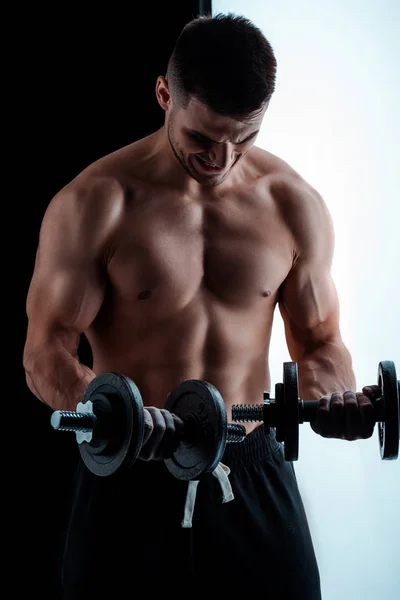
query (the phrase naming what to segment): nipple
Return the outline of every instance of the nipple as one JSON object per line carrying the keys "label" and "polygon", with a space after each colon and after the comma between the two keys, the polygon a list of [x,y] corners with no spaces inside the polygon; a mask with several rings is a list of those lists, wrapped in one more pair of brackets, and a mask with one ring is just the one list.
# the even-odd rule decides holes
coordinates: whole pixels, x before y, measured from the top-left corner
{"label": "nipple", "polygon": [[140,292],[137,297],[138,300],[145,300],[151,297],[152,293],[151,290],[145,290],[141,292]]}

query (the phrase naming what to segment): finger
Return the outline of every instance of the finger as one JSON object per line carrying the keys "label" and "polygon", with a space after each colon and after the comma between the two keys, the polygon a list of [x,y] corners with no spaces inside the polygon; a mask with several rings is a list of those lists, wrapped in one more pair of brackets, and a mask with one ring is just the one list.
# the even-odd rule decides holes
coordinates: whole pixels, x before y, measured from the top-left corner
{"label": "finger", "polygon": [[366,386],[362,388],[362,390],[363,394],[370,398],[372,400],[380,398],[382,394],[381,388],[380,387],[376,385],[371,385],[373,386]]}
{"label": "finger", "polygon": [[346,391],[343,395],[344,411],[343,409],[344,417],[344,438],[350,442],[361,438],[363,432],[361,415],[358,404],[356,393],[351,391]]}
{"label": "finger", "polygon": [[162,460],[170,457],[178,446],[182,438],[182,434],[180,424],[183,422],[169,411],[165,409],[160,409],[160,412],[164,419],[165,423],[164,435],[160,441],[157,451],[157,455],[153,458],[157,460]]}
{"label": "finger", "polygon": [[181,440],[185,432],[185,424],[180,417],[173,413],[171,413],[172,419],[173,417],[175,429]]}
{"label": "finger", "polygon": [[323,437],[330,437],[331,426],[330,405],[331,395],[325,395],[320,398],[316,411],[315,418],[312,422],[310,422],[311,427],[315,432]]}
{"label": "finger", "polygon": [[340,392],[336,392],[331,395],[330,408],[330,427],[329,436],[332,437],[340,438],[344,437],[345,429],[344,401],[343,396]]}
{"label": "finger", "polygon": [[151,434],[143,445],[140,453],[139,458],[146,461],[153,460],[154,456],[157,455],[158,448],[164,434],[165,428],[166,427],[164,418],[159,408],[154,407],[146,407],[144,413],[147,411],[151,418],[153,424],[153,428]]}
{"label": "finger", "polygon": [[361,416],[362,430],[363,434],[363,438],[366,439],[373,435],[374,428],[376,424],[376,411],[369,397],[361,393],[357,393],[357,399],[359,407],[359,411]]}
{"label": "finger", "polygon": [[153,420],[150,412],[146,409],[143,411],[144,419],[144,435],[142,444],[142,448],[148,440],[153,432],[154,426]]}

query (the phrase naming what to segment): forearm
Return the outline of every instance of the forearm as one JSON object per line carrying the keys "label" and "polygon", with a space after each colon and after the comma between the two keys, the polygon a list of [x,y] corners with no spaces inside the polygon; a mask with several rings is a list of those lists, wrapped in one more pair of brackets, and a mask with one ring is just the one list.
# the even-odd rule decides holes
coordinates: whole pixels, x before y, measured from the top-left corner
{"label": "forearm", "polygon": [[75,410],[78,403],[81,399],[88,384],[96,376],[90,368],[80,363],[64,346],[49,344],[39,350],[24,357],[24,365],[28,387],[37,398],[48,405],[54,410]]}
{"label": "forearm", "polygon": [[356,380],[352,365],[352,359],[350,353],[343,343],[339,342],[327,343],[313,351],[306,353],[298,363],[299,383],[299,395],[302,400],[319,400],[323,395],[330,394],[334,392],[356,391]]}

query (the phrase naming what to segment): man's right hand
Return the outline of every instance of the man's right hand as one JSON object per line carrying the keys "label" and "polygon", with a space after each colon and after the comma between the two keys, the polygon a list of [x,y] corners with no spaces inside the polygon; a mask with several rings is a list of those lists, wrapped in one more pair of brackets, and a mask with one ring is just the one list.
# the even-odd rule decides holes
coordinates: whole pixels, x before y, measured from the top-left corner
{"label": "man's right hand", "polygon": [[165,409],[161,409],[151,406],[145,408],[144,413],[145,425],[144,438],[142,448],[139,454],[139,459],[146,461],[153,460],[163,460],[171,457],[171,456],[178,446],[182,438],[183,432],[183,422],[176,415]]}

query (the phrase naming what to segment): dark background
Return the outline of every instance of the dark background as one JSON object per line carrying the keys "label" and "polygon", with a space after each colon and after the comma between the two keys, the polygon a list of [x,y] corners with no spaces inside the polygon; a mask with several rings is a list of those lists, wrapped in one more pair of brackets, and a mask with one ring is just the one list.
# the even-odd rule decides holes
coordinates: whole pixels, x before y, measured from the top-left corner
{"label": "dark background", "polygon": [[[10,113],[2,116],[13,129],[9,153],[15,173],[11,176],[13,193],[8,202],[13,217],[9,233],[13,243],[12,284],[12,323],[4,323],[4,331],[12,327],[12,346],[15,351],[11,373],[8,362],[4,363],[9,398],[5,398],[8,419],[13,424],[16,415],[18,427],[3,427],[3,447],[12,448],[5,457],[6,466],[11,465],[10,486],[6,488],[6,496],[11,499],[11,508],[3,510],[3,530],[11,528],[10,543],[6,542],[7,570],[13,590],[12,597],[39,593],[41,598],[59,599],[57,578],[61,543],[69,508],[72,477],[79,456],[75,436],[54,431],[50,425],[51,409],[39,401],[27,387],[22,362],[27,323],[25,301],[34,266],[40,225],[46,208],[54,194],[93,161],[156,130],[164,123],[164,114],[155,97],[156,77],[165,74],[168,60],[182,27],[195,16],[211,11],[211,1],[180,0],[182,1],[133,3],[123,10],[116,5],[92,12],[61,3],[57,5],[57,11],[24,9],[12,22],[13,42],[9,52],[11,103]],[[83,337],[79,351],[81,362],[91,365],[91,349]]]}

